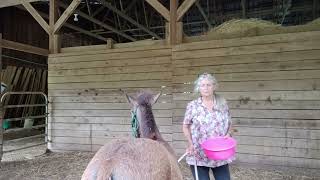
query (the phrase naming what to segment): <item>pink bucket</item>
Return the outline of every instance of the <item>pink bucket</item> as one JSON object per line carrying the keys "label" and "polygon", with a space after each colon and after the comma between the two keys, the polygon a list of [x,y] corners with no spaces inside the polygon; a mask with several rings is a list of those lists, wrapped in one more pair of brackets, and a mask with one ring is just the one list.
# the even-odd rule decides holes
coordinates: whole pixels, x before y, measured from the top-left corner
{"label": "pink bucket", "polygon": [[206,155],[209,159],[216,160],[225,160],[231,157],[235,154],[236,146],[236,140],[231,137],[213,137],[215,138],[210,138],[202,143],[201,146],[203,149]]}

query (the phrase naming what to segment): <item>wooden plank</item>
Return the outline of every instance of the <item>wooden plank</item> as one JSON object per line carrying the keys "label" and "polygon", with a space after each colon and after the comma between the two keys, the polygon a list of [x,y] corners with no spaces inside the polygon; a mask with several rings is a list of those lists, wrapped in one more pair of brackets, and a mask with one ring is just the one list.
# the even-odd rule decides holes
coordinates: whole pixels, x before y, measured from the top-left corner
{"label": "wooden plank", "polygon": [[48,149],[53,150],[51,151],[55,152],[64,151],[62,152],[70,151],[92,151],[92,145],[84,144],[78,144],[70,143],[72,144],[60,143],[59,143],[52,142],[48,143]]}
{"label": "wooden plank", "polygon": [[[0,4],[0,8],[12,6],[16,6],[21,4],[21,0],[1,0]],[[33,2],[42,1],[40,0],[25,0],[25,1],[30,3]]]}
{"label": "wooden plank", "polygon": [[[316,110],[320,109],[320,101],[270,101],[261,101],[249,100],[245,101],[235,100],[229,100],[228,103],[229,108],[234,109],[281,109],[285,110],[292,109],[292,110],[297,109],[312,109]],[[177,109],[185,109],[189,101],[176,101],[174,104],[174,108]]]}
{"label": "wooden plank", "polygon": [[[68,117],[72,116],[87,117],[85,116],[99,117],[103,116],[108,117],[114,117],[112,116],[121,117],[130,117],[130,111],[126,110],[111,110],[107,109],[89,110],[77,110],[71,109],[73,110],[67,109],[69,110],[62,110],[52,109],[48,112],[54,116],[61,116]],[[170,110],[165,110],[162,109],[158,110],[153,110],[154,115],[156,118],[159,117],[171,117],[172,115],[172,111]]]}
{"label": "wooden plank", "polygon": [[51,63],[59,63],[74,62],[78,63],[79,62],[86,62],[111,60],[126,60],[130,59],[151,58],[167,56],[167,57],[171,57],[171,51],[167,49],[153,49],[149,50],[145,50],[129,52],[123,51],[125,52],[108,52],[108,50],[100,51],[96,53],[92,54],[88,53],[89,54],[80,54],[82,55],[76,54],[71,56],[53,57],[50,56],[48,62]]}
{"label": "wooden plank", "polygon": [[70,76],[50,77],[48,79],[48,83],[66,83],[87,82],[101,82],[99,81],[106,82],[122,81],[143,80],[167,80],[171,79],[172,75],[171,72],[155,72],[151,73],[145,73],[125,74],[120,74],[116,76],[114,74],[106,75],[95,75],[75,76]]}
{"label": "wooden plank", "polygon": [[[54,143],[58,143],[79,144],[96,145],[103,145],[107,143],[111,140],[114,139],[127,138],[131,137],[129,133],[122,133],[115,136],[110,136],[110,135],[102,137],[53,137],[53,141]],[[165,135],[165,141],[167,137]]]}
{"label": "wooden plank", "polygon": [[[238,143],[237,145],[246,146],[252,146],[273,147],[277,148],[298,149],[304,149],[315,150],[319,150],[319,146],[315,143],[319,143],[320,140],[299,139],[281,138],[260,137],[249,137],[249,135],[247,140],[246,137],[248,136],[235,136],[236,139]],[[173,144],[174,148],[186,148],[187,146],[187,142],[184,137],[180,138],[175,137],[175,134],[173,137]]]}
{"label": "wooden plank", "polygon": [[[131,132],[131,126],[129,125],[108,124],[76,124],[58,123],[51,123],[51,128],[49,129],[60,130],[75,130],[86,131],[90,131],[94,129],[95,133],[96,131],[113,132],[127,132],[125,133]],[[158,126],[160,133],[172,133],[172,127],[169,125],[162,125]]]}
{"label": "wooden plank", "polygon": [[320,120],[316,120],[312,119],[313,120],[304,119],[300,120],[284,119],[268,119],[240,118],[232,118],[233,125],[236,127],[246,126],[255,127],[265,127],[284,128],[293,128],[312,129],[316,129],[320,130]]}
{"label": "wooden plank", "polygon": [[279,156],[272,156],[254,155],[250,154],[238,153],[238,161],[244,163],[249,163],[262,164],[280,166],[295,167],[306,168],[319,169],[320,160],[318,159],[295,158],[287,158]]}
{"label": "wooden plank", "polygon": [[[97,110],[101,109],[110,110],[128,110],[128,112],[131,108],[129,103],[53,103],[55,104],[51,107],[50,105],[49,109],[60,110],[67,110],[71,109],[78,110],[91,110],[89,109]],[[159,103],[155,104],[154,104],[152,108],[154,110],[159,110],[163,109],[170,110],[172,109],[172,105],[167,103]]]}
{"label": "wooden plank", "polygon": [[[276,128],[270,128],[264,127],[260,128],[256,127],[236,127],[235,129],[239,130],[233,134],[237,137],[239,136],[252,137],[258,137],[279,138],[300,139],[315,140],[319,140],[319,130],[302,129],[300,128],[296,129]],[[180,139],[184,138],[183,140],[185,139],[184,134],[180,131],[182,131],[181,124],[177,125],[173,125],[172,130],[173,133],[174,131],[174,135],[175,139]]]}
{"label": "wooden plank", "polygon": [[[252,100],[265,100],[269,101],[292,100],[320,100],[320,92],[318,91],[260,91],[256,92],[252,91],[254,92],[218,92],[218,94],[220,94],[224,96],[227,100],[239,100],[243,101]],[[198,97],[198,95],[197,94],[185,93],[174,93],[173,95],[173,99],[174,101],[181,100],[192,100]]]}
{"label": "wooden plank", "polygon": [[[116,103],[120,103],[127,102],[127,100],[125,97],[121,96],[117,95],[119,96],[91,96],[69,97],[63,96],[53,97],[49,97],[49,101],[54,103],[59,102],[97,102]],[[158,101],[157,103],[171,103],[172,101],[172,95],[168,95],[164,96],[164,94]]]}
{"label": "wooden plank", "polygon": [[33,54],[41,55],[44,56],[48,56],[49,51],[46,49],[41,48],[25,44],[16,42],[3,39],[2,42],[1,46],[2,48],[15,50],[23,52],[27,52]]}
{"label": "wooden plank", "polygon": [[319,59],[320,57],[320,50],[307,50],[305,51],[298,51],[275,53],[252,54],[239,55],[229,56],[224,56],[214,57],[214,60],[212,57],[206,58],[201,58],[174,60],[172,62],[174,67],[184,67],[197,66],[220,65],[232,64],[253,63],[270,62],[287,61],[291,61],[304,60]]}
{"label": "wooden plank", "polygon": [[[282,119],[276,118],[272,119],[258,118],[252,118],[232,117],[232,123],[235,128],[240,127],[238,128],[245,127],[256,127],[261,128],[265,127],[270,128],[298,128],[307,129],[320,130],[320,120],[316,119],[286,119],[280,118]],[[173,123],[176,124],[180,124],[180,126],[183,122],[184,116],[184,114],[180,114],[182,115],[180,116],[173,117]]]}
{"label": "wooden plank", "polygon": [[[51,123],[60,123],[79,124],[84,124],[88,123],[93,124],[112,124],[125,125],[129,125],[131,124],[131,120],[129,116],[125,117],[62,117],[51,116],[50,115],[49,120]],[[172,123],[172,118],[165,118],[159,117],[155,119],[158,126],[159,125],[171,125]],[[126,111],[129,112],[129,111],[130,110]]]}
{"label": "wooden plank", "polygon": [[233,109],[232,111],[233,117],[237,117],[264,118],[273,118],[298,119],[319,119],[320,115],[320,111],[318,110],[253,110],[237,109]]}
{"label": "wooden plank", "polygon": [[[83,67],[87,66],[89,69],[89,67],[94,68],[94,67],[98,68],[107,67],[111,67],[136,66],[141,65],[139,66],[150,65],[154,65],[167,64],[171,63],[171,60],[169,56],[165,56],[163,57],[143,58],[136,59],[110,60],[104,60],[85,62],[75,62],[67,63],[69,62],[62,63],[64,62],[57,64],[53,63],[49,63],[49,69],[51,69],[51,67],[61,67],[64,65],[72,67],[73,66],[79,67]],[[55,75],[58,73],[48,72]]]}
{"label": "wooden plank", "polygon": [[318,70],[319,68],[319,64],[320,60],[305,60],[301,61],[297,61],[277,62],[255,63],[253,64],[239,64],[231,65],[209,66],[196,67],[180,68],[175,68],[174,75],[173,73],[174,76],[179,75],[184,75],[199,74],[203,72],[213,73],[235,73],[246,72],[244,73],[253,72],[265,72],[274,71],[295,70]]}
{"label": "wooden plank", "polygon": [[[121,138],[128,138],[132,137],[131,132],[116,132],[96,131],[77,131],[67,130],[69,131],[53,129],[52,131],[55,137],[63,137],[67,138],[70,137],[81,138],[82,137],[86,138],[91,137],[92,139],[92,143],[95,144],[101,144],[101,141],[112,140],[110,139]],[[172,141],[172,137],[171,134],[161,134],[163,138],[167,141]]]}
{"label": "wooden plank", "polygon": [[[164,40],[152,40],[146,39],[148,40],[142,40],[133,42],[121,43],[117,43],[113,45],[113,48],[119,51],[126,49],[128,50],[126,51],[130,51],[130,48],[135,48],[139,47],[141,49],[146,49],[146,47],[153,49],[157,49],[157,45],[160,49],[164,47],[166,45]],[[63,48],[61,49],[61,53],[72,53],[77,52],[82,53],[88,51],[94,51],[103,50],[103,51],[107,49],[107,44],[102,44],[104,45],[95,45],[85,46],[69,47]],[[76,27],[69,25],[71,24],[66,24],[66,27],[69,27],[76,30],[79,28],[74,28]],[[101,39],[102,36],[99,37],[101,38],[97,38],[106,41],[108,40],[105,38]],[[84,30],[78,30],[81,32]],[[90,35],[92,34],[94,33],[90,33]],[[89,33],[84,33],[87,34]]]}
{"label": "wooden plank", "polygon": [[271,137],[291,138],[293,138],[298,139],[296,138],[307,139],[311,139],[318,140],[320,139],[319,130],[314,130],[296,129],[288,129],[282,128],[284,129],[278,128],[280,129],[274,128],[270,128],[262,127],[264,128],[253,127],[255,128],[247,127],[238,127],[237,130],[239,131],[235,133],[235,134],[239,136],[252,136]]}
{"label": "wooden plank", "polygon": [[[29,77],[30,77],[32,73],[32,69],[26,68],[25,67],[23,74],[21,78],[24,79],[23,83],[21,84],[22,90],[22,91],[26,91],[27,84],[29,83]],[[17,100],[18,104],[22,104],[26,96],[27,95],[20,95],[18,102]]]}
{"label": "wooden plank", "polygon": [[211,49],[199,50],[189,51],[173,52],[173,54],[172,58],[175,59],[183,59],[200,58],[207,57],[228,56],[233,55],[252,54],[271,53],[280,52],[295,51],[310,50],[319,49],[320,45],[320,41],[303,41],[301,42],[279,43],[270,44],[254,45],[250,46],[250,45],[246,46],[234,47],[221,48]]}
{"label": "wooden plank", "polygon": [[271,44],[276,43],[286,43],[291,42],[306,41],[319,40],[320,38],[320,31],[310,31],[306,32],[289,33],[283,34],[277,34],[258,36],[249,37],[245,37],[229,39],[214,40],[197,42],[187,43],[176,45],[172,48],[172,51],[186,51],[204,49],[220,48],[231,47],[235,47],[251,45]]}
{"label": "wooden plank", "polygon": [[320,149],[319,144],[320,140],[304,139],[283,138],[281,138],[275,137],[277,138],[271,137],[262,137],[242,136],[235,136],[238,142],[244,145],[254,145],[259,146],[278,147],[297,148],[303,148],[319,150]]}
{"label": "wooden plank", "polygon": [[[94,46],[74,47],[73,49],[77,48],[81,50],[73,50],[68,52],[56,54],[50,54],[49,57],[50,58],[66,57],[71,56],[93,55],[98,54],[121,53],[141,51],[154,50],[166,49],[171,52],[171,47],[167,45],[157,45],[141,46],[140,44],[135,46],[138,42],[132,42],[127,45],[126,44],[128,43],[125,43],[115,44],[113,49],[102,49],[101,46]],[[144,44],[146,43],[141,43]]]}
{"label": "wooden plank", "polygon": [[59,90],[68,89],[87,89],[88,87],[93,88],[159,88],[159,90],[160,90],[162,86],[169,86],[170,82],[169,81],[161,80],[144,80],[140,81],[131,81],[111,82],[94,82],[86,83],[88,82],[79,83],[75,83],[55,84],[48,84],[48,89],[50,90],[61,89]]}
{"label": "wooden plank", "polygon": [[[251,109],[231,109],[232,117],[241,118],[274,118],[295,119],[320,119],[320,111],[318,110],[277,110],[271,109],[273,110]],[[185,109],[176,109],[172,112],[174,116],[183,116],[185,112]]]}
{"label": "wooden plank", "polygon": [[[120,138],[131,137],[132,135],[132,133],[130,132],[115,132],[97,131],[93,131],[92,134],[93,138],[93,142],[99,144],[101,143],[101,140],[105,141],[109,139]],[[161,135],[164,139],[170,143],[172,142],[172,134],[170,133],[162,133]]]}
{"label": "wooden plank", "polygon": [[130,66],[108,67],[97,68],[79,69],[59,70],[49,70],[48,75],[49,73],[49,78],[57,77],[62,76],[60,77],[67,76],[74,76],[95,75],[109,75],[113,74],[113,75],[117,74],[117,76],[127,76],[127,74],[132,74],[130,75],[136,74],[149,73],[153,72],[154,73],[159,72],[168,73],[172,72],[170,70],[172,69],[170,64],[158,64],[154,65],[134,66]]}
{"label": "wooden plank", "polygon": [[177,21],[180,21],[184,15],[189,9],[196,1],[197,0],[184,0],[182,4],[181,4],[177,10]]}
{"label": "wooden plank", "polygon": [[[29,80],[30,82],[27,87],[28,87],[28,91],[30,88],[31,92],[35,83],[36,71],[38,70],[34,69],[33,70]],[[30,102],[31,98],[35,95],[30,94],[28,95],[26,95],[26,99],[24,103],[26,104],[30,104]],[[25,116],[29,116],[28,112],[28,108],[23,108],[23,112],[22,115]]]}
{"label": "wooden plank", "polygon": [[[314,90],[315,91],[320,90],[320,79],[311,79],[307,80],[279,80],[263,81],[231,82],[220,82],[219,85],[219,90],[226,92],[229,91],[236,91],[240,92],[253,91],[276,91],[289,90],[287,91],[294,90],[303,90],[310,91]],[[194,88],[195,87],[191,84],[177,84],[173,86],[174,92],[192,92]]]}
{"label": "wooden plank", "polygon": [[60,136],[65,137],[90,137],[92,135],[92,131],[86,130],[70,130],[66,131],[66,130],[53,129],[51,130],[52,136],[58,137],[62,137]]}
{"label": "wooden plank", "polygon": [[[268,73],[264,72],[251,72],[245,73],[247,72],[239,73],[233,73],[221,74],[215,73],[214,75],[216,79],[218,79],[219,83],[221,82],[234,81],[232,82],[239,81],[239,82],[246,81],[267,80],[302,80],[315,79],[320,77],[320,70],[296,70],[291,71],[272,71]],[[187,83],[191,83],[196,80],[197,75],[183,75],[179,76],[173,76],[173,83],[176,84]]]}
{"label": "wooden plank", "polygon": [[[49,69],[52,70],[71,69],[81,69],[98,68],[107,67],[109,68],[114,67],[133,66],[142,66],[139,64],[134,64],[134,59],[131,59],[131,62],[127,63],[125,63],[129,61],[130,60],[122,62],[118,60],[117,64],[113,61],[102,61],[82,62],[63,63],[59,64],[49,64]],[[166,63],[164,62],[171,63],[169,57],[158,57],[153,59],[158,62],[154,63],[150,62],[150,58],[145,59],[141,59],[136,63],[142,63],[142,62],[146,63],[142,65],[158,65]]]}
{"label": "wooden plank", "polygon": [[34,7],[33,9],[33,6],[28,2],[26,1],[28,0],[20,0],[21,3],[32,16],[40,25],[47,33],[48,34],[50,34],[50,28],[48,24],[40,15]]}
{"label": "wooden plank", "polygon": [[66,10],[63,13],[57,21],[54,26],[54,28],[53,33],[57,33],[63,25],[68,19],[81,2],[81,0],[73,0]]}
{"label": "wooden plank", "polygon": [[170,14],[167,8],[162,5],[158,0],[146,0],[146,2],[147,2],[159,13],[168,21],[170,21]]}
{"label": "wooden plank", "polygon": [[[84,96],[111,96],[116,97],[116,96],[125,98],[124,92],[131,94],[135,94],[142,90],[139,88],[130,88],[116,89],[110,88],[112,89],[97,89],[89,88],[88,89],[84,89],[64,90],[59,90],[49,91],[49,95],[50,97],[55,96],[67,96],[71,97],[73,96],[77,97]],[[159,97],[161,98],[162,97],[170,94],[171,96],[172,88],[170,87],[162,87],[161,89],[157,88],[149,88],[147,89],[155,94],[161,91],[162,93],[163,94]]]}

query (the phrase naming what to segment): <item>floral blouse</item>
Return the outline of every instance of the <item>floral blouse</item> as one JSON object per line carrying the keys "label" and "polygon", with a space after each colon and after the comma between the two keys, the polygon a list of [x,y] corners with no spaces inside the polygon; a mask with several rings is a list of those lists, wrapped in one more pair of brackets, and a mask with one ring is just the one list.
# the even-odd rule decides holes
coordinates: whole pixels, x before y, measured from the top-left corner
{"label": "floral blouse", "polygon": [[[202,104],[201,96],[199,98],[188,103],[186,110],[184,119],[183,124],[191,124],[191,132],[193,144],[195,149],[198,154],[196,155],[197,159],[197,166],[216,167],[224,165],[229,163],[233,161],[236,157],[232,157],[226,160],[211,160],[207,158],[205,154],[200,145],[202,142],[211,137],[221,136],[225,136],[231,123],[231,119],[228,106],[226,102],[225,102],[218,106],[215,100],[212,113]],[[187,156],[186,160],[189,165],[195,165],[195,159],[193,155]]]}

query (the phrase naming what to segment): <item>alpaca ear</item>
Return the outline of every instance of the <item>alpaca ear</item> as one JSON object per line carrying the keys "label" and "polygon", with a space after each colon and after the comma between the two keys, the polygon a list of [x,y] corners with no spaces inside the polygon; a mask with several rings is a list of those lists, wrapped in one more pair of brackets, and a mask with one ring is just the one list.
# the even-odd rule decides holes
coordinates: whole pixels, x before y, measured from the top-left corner
{"label": "alpaca ear", "polygon": [[126,93],[125,92],[126,98],[128,102],[129,103],[134,106],[137,106],[137,100],[133,97],[129,95]]}
{"label": "alpaca ear", "polygon": [[152,99],[151,105],[155,104],[161,95],[163,93],[160,91],[159,93],[154,96],[153,97],[153,101]]}

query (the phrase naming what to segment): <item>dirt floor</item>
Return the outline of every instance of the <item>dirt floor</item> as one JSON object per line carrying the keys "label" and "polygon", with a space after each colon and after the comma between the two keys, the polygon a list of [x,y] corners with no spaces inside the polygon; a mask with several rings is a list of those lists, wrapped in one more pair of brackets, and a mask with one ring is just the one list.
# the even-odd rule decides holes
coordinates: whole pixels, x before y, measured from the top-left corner
{"label": "dirt floor", "polygon": [[[45,153],[46,148],[45,144],[27,149],[17,151],[4,154],[2,161],[0,164],[0,180],[32,179],[33,180],[76,180],[80,178],[89,161],[93,157],[94,153],[88,152],[79,152],[57,153]],[[286,170],[288,171],[280,170],[264,170],[253,168],[248,168],[231,165],[231,175],[233,180],[310,180],[320,180],[320,175],[311,174],[306,171]],[[188,166],[183,161],[180,166],[186,180],[191,180],[191,174]],[[11,148],[15,145],[11,144],[6,144],[6,148]],[[14,142],[19,147],[22,143],[20,142]],[[27,144],[31,144],[33,142],[27,142]],[[36,140],[41,141],[41,138]]]}

